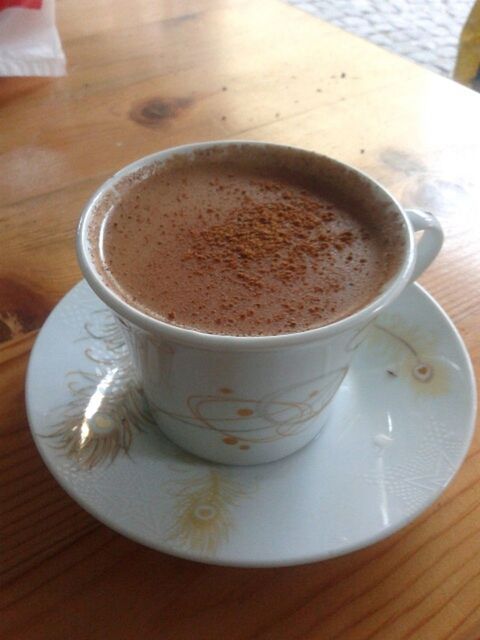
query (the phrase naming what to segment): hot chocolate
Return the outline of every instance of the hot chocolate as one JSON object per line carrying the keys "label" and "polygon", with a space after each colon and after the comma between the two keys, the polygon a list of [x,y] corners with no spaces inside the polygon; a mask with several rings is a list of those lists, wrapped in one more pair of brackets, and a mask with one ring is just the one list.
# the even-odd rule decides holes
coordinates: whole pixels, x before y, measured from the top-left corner
{"label": "hot chocolate", "polygon": [[179,160],[131,176],[118,187],[119,197],[109,208],[99,208],[91,239],[105,281],[128,303],[154,317],[175,325],[209,333],[236,335],[275,335],[302,331],[329,324],[347,316],[371,302],[391,275],[395,266],[386,232],[376,226],[373,213],[334,188],[289,167],[257,163],[253,160],[207,157],[195,161]]}

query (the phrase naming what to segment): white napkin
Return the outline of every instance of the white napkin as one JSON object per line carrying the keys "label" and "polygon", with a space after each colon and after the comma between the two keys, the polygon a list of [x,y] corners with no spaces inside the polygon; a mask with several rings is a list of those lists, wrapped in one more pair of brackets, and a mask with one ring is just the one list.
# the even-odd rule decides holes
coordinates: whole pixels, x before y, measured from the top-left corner
{"label": "white napkin", "polygon": [[55,23],[55,0],[0,0],[0,76],[58,76],[65,75],[65,57]]}

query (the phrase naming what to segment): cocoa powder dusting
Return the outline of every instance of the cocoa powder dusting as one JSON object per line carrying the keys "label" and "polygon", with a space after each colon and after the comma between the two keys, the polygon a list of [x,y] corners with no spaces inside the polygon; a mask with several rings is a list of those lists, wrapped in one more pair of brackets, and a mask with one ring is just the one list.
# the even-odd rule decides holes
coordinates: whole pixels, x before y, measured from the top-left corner
{"label": "cocoa powder dusting", "polygon": [[[250,201],[243,206],[232,210],[224,222],[191,232],[191,249],[184,254],[185,260],[194,260],[204,267],[209,263],[213,262],[227,269],[233,269],[236,276],[252,294],[263,288],[265,281],[262,275],[263,267],[268,267],[269,273],[283,283],[303,276],[308,268],[316,269],[316,259],[322,256],[326,260],[333,250],[342,251],[351,245],[355,234],[350,230],[336,231],[328,228],[327,224],[335,218],[331,209],[304,195],[299,195],[294,198],[290,192],[284,192],[280,201],[258,203]],[[278,185],[266,183],[262,185],[263,190],[272,191]],[[327,289],[338,289],[338,284],[330,280],[327,284]]]}

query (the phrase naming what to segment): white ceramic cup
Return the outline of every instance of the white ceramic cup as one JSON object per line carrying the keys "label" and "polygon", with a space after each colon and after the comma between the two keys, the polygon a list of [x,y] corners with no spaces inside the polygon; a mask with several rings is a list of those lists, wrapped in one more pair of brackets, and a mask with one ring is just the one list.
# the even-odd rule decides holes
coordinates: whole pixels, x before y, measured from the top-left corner
{"label": "white ceramic cup", "polygon": [[[277,460],[302,448],[318,434],[327,420],[332,401],[347,372],[354,353],[374,318],[400,295],[404,288],[425,270],[440,250],[444,238],[439,224],[431,214],[412,210],[405,211],[383,187],[362,172],[322,155],[296,148],[253,142],[222,141],[189,145],[165,150],[139,160],[122,169],[100,187],[85,207],[79,225],[77,241],[78,257],[84,276],[94,291],[114,313],[120,323],[131,352],[132,360],[150,407],[162,432],[182,448],[205,459],[226,464],[257,464]],[[233,154],[248,151],[282,160],[286,157],[298,167],[308,166],[324,179],[357,194],[377,211],[379,222],[395,228],[398,239],[398,268],[379,293],[368,305],[350,316],[323,327],[285,335],[244,337],[208,334],[196,330],[177,327],[149,316],[125,302],[102,278],[92,257],[95,247],[90,246],[89,231],[95,209],[101,201],[115,201],[119,196],[116,187],[121,180],[140,169],[164,162],[176,154],[187,155],[194,161],[195,156],[213,149],[217,153]],[[416,244],[415,231],[424,231]]]}

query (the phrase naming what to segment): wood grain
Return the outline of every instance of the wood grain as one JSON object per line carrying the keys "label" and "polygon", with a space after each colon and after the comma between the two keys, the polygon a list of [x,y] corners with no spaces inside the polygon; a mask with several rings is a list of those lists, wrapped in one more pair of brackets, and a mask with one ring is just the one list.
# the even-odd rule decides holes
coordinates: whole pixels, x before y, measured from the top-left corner
{"label": "wood grain", "polygon": [[480,96],[274,0],[187,0],[175,3],[117,0],[58,0],[58,21],[69,64],[69,76],[61,79],[0,79],[0,343],[0,469],[2,610],[0,636],[12,640],[109,638],[228,639],[479,640],[480,631],[480,445],[478,433],[460,473],[442,497],[420,518],[390,539],[345,557],[312,565],[284,569],[244,570],[199,565],[165,556],[122,538],[94,520],[63,492],[44,467],[29,434],[23,399],[25,370],[36,333],[54,305],[80,277],[74,253],[74,234],[79,213],[88,196],[110,173],[136,158],[162,148],[195,140],[242,138],[282,142],[319,150],[362,168],[388,186],[406,206],[422,206],[437,213],[446,231],[443,254],[421,280],[456,321],[478,370],[480,362],[479,328],[480,205]]}

